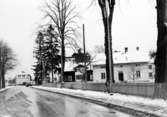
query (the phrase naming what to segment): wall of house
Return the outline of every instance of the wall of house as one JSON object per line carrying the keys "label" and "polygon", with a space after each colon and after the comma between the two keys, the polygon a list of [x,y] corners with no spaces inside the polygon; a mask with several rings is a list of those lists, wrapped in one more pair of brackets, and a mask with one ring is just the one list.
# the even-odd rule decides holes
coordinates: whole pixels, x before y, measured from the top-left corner
{"label": "wall of house", "polygon": [[29,83],[31,80],[31,75],[29,74],[27,74],[23,72],[24,73],[21,73],[15,76],[16,82],[16,84],[23,84],[24,82]]}
{"label": "wall of house", "polygon": [[[149,63],[135,63],[133,64],[116,64],[114,67],[114,76],[115,82],[123,82],[121,81],[120,81],[119,77],[119,73],[122,72],[123,74],[123,81],[128,82],[152,82],[154,81],[155,69],[154,65]],[[102,79],[102,75],[100,74],[105,73],[106,73],[105,68],[105,66],[103,65],[96,65],[98,66],[93,66],[93,82],[98,82],[99,84],[99,82],[103,83],[106,81],[106,77],[105,79]],[[140,77],[137,77],[136,71],[139,71],[140,73]],[[152,77],[149,76],[149,73],[152,73]],[[149,68],[149,65],[153,66],[151,67],[153,68]]]}
{"label": "wall of house", "polygon": [[[57,72],[53,74],[53,79],[54,77],[53,82],[58,82],[60,79],[60,74],[57,70]],[[52,82],[52,73],[50,71],[49,76],[49,82]]]}
{"label": "wall of house", "polygon": [[129,79],[133,79],[133,73],[131,69],[131,67],[132,67],[134,66],[124,65],[115,65],[114,68],[114,76],[115,82],[121,82],[119,79],[119,74],[118,76],[119,72],[122,72],[123,73],[123,77],[124,81],[128,81]]}
{"label": "wall of house", "polygon": [[106,79],[106,77],[103,79],[101,76],[102,72],[103,73],[107,74],[106,73],[105,67],[101,66],[95,66],[97,67],[93,67],[93,82],[100,83],[105,83]]}

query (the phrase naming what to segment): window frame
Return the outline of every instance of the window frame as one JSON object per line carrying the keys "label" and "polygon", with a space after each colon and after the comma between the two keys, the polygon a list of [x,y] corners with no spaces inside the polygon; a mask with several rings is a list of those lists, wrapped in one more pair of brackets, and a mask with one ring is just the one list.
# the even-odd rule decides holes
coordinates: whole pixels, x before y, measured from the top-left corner
{"label": "window frame", "polygon": [[103,71],[101,74],[101,78],[102,80],[106,79],[106,75]]}
{"label": "window frame", "polygon": [[136,78],[141,78],[141,71],[140,70],[136,70]]}

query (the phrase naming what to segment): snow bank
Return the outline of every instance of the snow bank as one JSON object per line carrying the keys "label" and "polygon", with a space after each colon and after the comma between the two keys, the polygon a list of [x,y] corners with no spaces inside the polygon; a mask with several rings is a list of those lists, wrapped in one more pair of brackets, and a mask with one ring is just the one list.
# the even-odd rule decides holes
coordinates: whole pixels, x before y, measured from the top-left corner
{"label": "snow bank", "polygon": [[152,113],[161,117],[167,117],[167,100],[161,99],[155,99],[140,97],[136,96],[126,95],[116,93],[110,94],[102,92],[91,91],[85,90],[77,90],[61,88],[41,87],[43,86],[34,86],[34,88],[37,88],[47,90],[49,91],[62,93],[70,95],[74,95],[80,97],[85,97],[91,99],[98,100],[103,102],[112,104],[133,109],[140,111],[146,112],[148,113]]}
{"label": "snow bank", "polygon": [[2,92],[12,87],[8,87],[0,89],[0,92]]}
{"label": "snow bank", "polygon": [[126,95],[115,93],[111,95],[107,93],[101,92],[92,91],[84,90],[77,90],[61,88],[53,88],[49,87],[35,86],[35,88],[39,88],[52,91],[57,92],[69,94],[74,94],[79,96],[90,97],[94,99],[103,100],[107,102],[113,101],[112,102],[114,101],[112,100],[117,101],[121,101],[122,103],[126,102],[127,103],[133,103],[146,105],[151,106],[156,106],[160,107],[167,108],[167,101],[163,99],[155,99],[140,97],[136,96]]}
{"label": "snow bank", "polygon": [[114,99],[128,102],[142,104],[147,105],[151,106],[150,105],[162,107],[167,107],[167,101],[163,99],[154,99],[141,97],[128,95],[117,94],[119,93],[115,94],[112,96],[111,95],[111,99]]}

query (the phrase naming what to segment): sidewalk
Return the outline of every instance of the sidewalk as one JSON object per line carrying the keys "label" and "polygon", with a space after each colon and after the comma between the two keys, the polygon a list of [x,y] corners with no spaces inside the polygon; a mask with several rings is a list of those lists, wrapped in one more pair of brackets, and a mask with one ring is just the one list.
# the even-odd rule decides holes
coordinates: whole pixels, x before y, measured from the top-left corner
{"label": "sidewalk", "polygon": [[41,87],[43,86],[34,86],[34,88],[44,89],[45,90],[61,93],[69,95],[73,95],[79,97],[83,97],[95,100],[104,102],[105,103],[112,104],[124,107],[129,108],[140,111],[147,113],[151,113],[157,115],[161,117],[167,117],[167,101],[162,99],[154,99],[141,97],[126,95],[119,94],[117,93],[111,94],[111,95],[107,93],[99,92],[84,90],[77,90],[61,88]]}

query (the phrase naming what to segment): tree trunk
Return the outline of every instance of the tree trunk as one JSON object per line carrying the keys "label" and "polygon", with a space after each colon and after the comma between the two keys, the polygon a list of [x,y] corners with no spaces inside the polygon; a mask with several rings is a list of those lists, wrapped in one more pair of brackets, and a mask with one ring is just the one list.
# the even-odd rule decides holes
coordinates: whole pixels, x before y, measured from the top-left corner
{"label": "tree trunk", "polygon": [[157,83],[162,83],[167,82],[167,27],[165,23],[167,23],[164,21],[167,21],[166,19],[167,19],[166,17],[167,13],[167,8],[166,6],[167,0],[157,0],[157,26],[158,30],[157,45],[157,49],[155,61],[155,68],[156,72],[155,81]]}
{"label": "tree trunk", "polygon": [[99,5],[101,9],[103,20],[104,29],[105,37],[105,47],[106,63],[106,84],[108,92],[111,92],[111,84],[114,83],[114,69],[113,62],[112,47],[112,38],[111,34],[112,30],[111,29],[112,25],[111,27],[113,16],[114,10],[115,0],[108,1],[106,2],[107,1],[98,0]]}
{"label": "tree trunk", "polygon": [[0,90],[2,87],[2,76],[0,72]]}
{"label": "tree trunk", "polygon": [[115,82],[114,77],[114,68],[113,55],[112,42],[112,23],[114,11],[115,0],[112,0],[112,4],[111,2],[110,6],[111,4],[110,8],[109,21],[109,25],[108,23],[109,27],[109,33],[110,43],[111,57],[111,67],[112,65],[111,70],[111,82],[114,83]]}
{"label": "tree trunk", "polygon": [[53,66],[53,59],[52,62],[52,66],[51,64],[52,70],[51,69],[52,74],[52,83],[54,83],[54,79]]}
{"label": "tree trunk", "polygon": [[[2,88],[5,88],[5,72],[4,72],[4,68],[2,69]],[[4,67],[4,66],[3,66]]]}
{"label": "tree trunk", "polygon": [[[62,39],[61,37],[62,41],[61,50],[61,73],[60,82],[62,83],[64,80],[64,74],[65,60],[65,50],[64,39],[64,35],[62,35]],[[62,34],[63,34],[63,33],[62,32]]]}
{"label": "tree trunk", "polygon": [[[2,84],[2,88],[5,88],[5,70],[4,59],[1,66],[1,72]],[[4,53],[4,55],[5,55],[5,54]]]}
{"label": "tree trunk", "polygon": [[[52,51],[52,52],[51,65],[51,69],[52,79],[52,83],[54,83],[54,77],[53,64],[53,45],[52,48],[51,47]],[[52,41],[52,43],[53,43],[53,42]]]}

